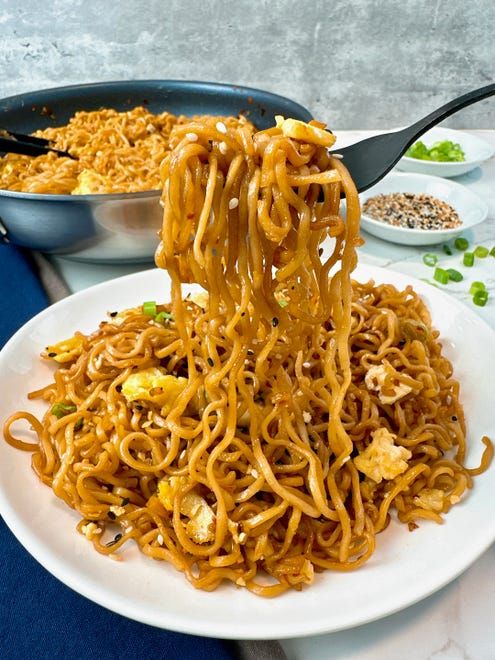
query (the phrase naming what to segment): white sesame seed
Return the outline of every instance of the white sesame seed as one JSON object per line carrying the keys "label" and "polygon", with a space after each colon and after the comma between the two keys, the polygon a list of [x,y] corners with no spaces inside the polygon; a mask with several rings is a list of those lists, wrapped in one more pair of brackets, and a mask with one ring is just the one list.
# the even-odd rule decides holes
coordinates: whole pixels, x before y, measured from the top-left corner
{"label": "white sesame seed", "polygon": [[227,143],[223,142],[222,141],[219,145],[219,149],[222,154],[224,155],[226,154],[228,150],[228,146]]}
{"label": "white sesame seed", "polygon": [[191,142],[196,142],[198,139],[198,135],[195,133],[191,133],[191,132],[186,134],[186,138]]}
{"label": "white sesame seed", "polygon": [[343,154],[337,153],[332,153],[331,156],[336,159],[341,160],[343,159]]}
{"label": "white sesame seed", "polygon": [[245,532],[241,532],[239,535],[238,539],[241,544],[245,542],[247,538],[247,534]]}
{"label": "white sesame seed", "polygon": [[124,507],[120,506],[112,505],[109,510],[117,516],[119,516],[123,515],[126,511],[126,509]]}
{"label": "white sesame seed", "polygon": [[303,417],[304,421],[306,424],[310,423],[312,419],[312,415],[308,411],[304,411],[303,413]]}
{"label": "white sesame seed", "polygon": [[160,533],[157,537],[157,542],[160,546],[164,544],[164,539],[162,535]]}
{"label": "white sesame seed", "polygon": [[239,202],[238,198],[233,198],[229,200],[229,204],[228,205],[230,210],[232,210],[238,207],[239,203]]}
{"label": "white sesame seed", "polygon": [[216,123],[216,128],[220,133],[225,134],[227,133],[227,128],[223,122],[220,121]]}
{"label": "white sesame seed", "polygon": [[185,449],[180,453],[179,458],[180,460],[184,459],[186,455],[186,449]]}
{"label": "white sesame seed", "polygon": [[303,365],[304,368],[309,368],[311,367],[311,363],[309,362],[304,362]]}

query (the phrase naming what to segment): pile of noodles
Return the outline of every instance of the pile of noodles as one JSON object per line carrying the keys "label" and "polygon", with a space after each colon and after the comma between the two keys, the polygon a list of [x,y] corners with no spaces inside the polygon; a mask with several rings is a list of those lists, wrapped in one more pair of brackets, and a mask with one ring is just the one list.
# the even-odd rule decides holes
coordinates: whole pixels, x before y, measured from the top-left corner
{"label": "pile of noodles", "polygon": [[[342,163],[327,154],[333,137],[318,124],[306,125],[280,120],[277,127],[254,134],[247,125],[205,119],[174,127],[169,140],[173,149],[162,164],[164,218],[156,264],[171,276],[172,303],[113,312],[92,335],[79,335],[46,349],[43,357],[60,362],[52,383],[29,396],[44,399],[50,406],[41,422],[28,412],[16,412],[5,424],[5,439],[15,447],[33,452],[32,465],[39,478],[82,517],[77,528],[91,540],[96,550],[117,559],[126,543],[132,539],[146,555],[172,563],[197,588],[213,590],[226,580],[267,597],[313,582],[314,573],[325,569],[350,570],[361,566],[374,552],[376,535],[388,525],[392,508],[412,530],[422,517],[438,522],[472,485],[472,476],[487,468],[492,456],[489,440],[479,468],[466,469],[465,420],[450,362],[445,358],[425,305],[410,287],[401,292],[390,285],[359,284],[351,281],[359,238],[359,203],[355,187]],[[11,426],[24,419],[34,428],[36,442],[22,441]],[[186,296],[185,283],[200,284],[209,295]],[[338,216],[341,191],[346,195],[346,216]],[[325,257],[320,246],[326,238],[331,249]],[[385,377],[369,377],[382,367]],[[387,439],[380,452],[378,437]]]}
{"label": "pile of noodles", "polygon": [[[122,112],[106,108],[95,111],[78,111],[66,125],[36,131],[33,135],[50,140],[51,146],[71,154],[75,159],[60,157],[53,152],[35,157],[13,154],[0,158],[0,189],[43,194],[93,194],[135,192],[161,189],[162,184],[159,171],[160,165],[169,150],[169,137],[173,126],[191,121],[186,116],[175,116],[167,111],[156,115],[141,107],[136,107],[130,111]],[[222,118],[228,124],[234,124],[239,121],[254,129],[246,119]]]}

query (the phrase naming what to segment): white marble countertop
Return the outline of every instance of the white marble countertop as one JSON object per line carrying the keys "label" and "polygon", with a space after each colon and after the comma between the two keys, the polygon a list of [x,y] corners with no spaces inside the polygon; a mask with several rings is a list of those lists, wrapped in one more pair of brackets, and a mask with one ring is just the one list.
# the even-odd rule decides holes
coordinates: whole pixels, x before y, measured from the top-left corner
{"label": "white marble countertop", "polygon": [[[346,631],[321,636],[284,640],[282,645],[290,660],[308,659],[391,660],[406,658],[410,660],[493,660],[495,653],[494,613],[495,607],[495,546],[492,546],[480,559],[455,581],[435,594],[415,605],[379,621]],[[440,245],[438,249],[399,246],[364,234],[367,243],[360,249],[360,261],[396,270],[418,278],[432,278],[433,270],[422,263],[422,255],[426,252],[437,252],[442,267],[460,269],[466,278],[458,284],[450,283],[444,289],[473,308],[495,329],[495,258],[476,259],[474,268],[459,267],[462,257],[456,250],[450,258],[444,254]],[[489,206],[489,219],[465,234],[472,246],[483,244],[491,249],[495,244],[495,158],[484,165],[456,179],[484,198]],[[57,258],[55,262],[72,291],[76,291],[108,279],[147,268],[153,265],[86,265]],[[486,283],[491,295],[485,308],[474,307],[468,292],[472,280],[480,280]],[[337,131],[337,146],[343,146],[369,136],[371,131]],[[474,133],[495,145],[495,131],[471,131]]]}

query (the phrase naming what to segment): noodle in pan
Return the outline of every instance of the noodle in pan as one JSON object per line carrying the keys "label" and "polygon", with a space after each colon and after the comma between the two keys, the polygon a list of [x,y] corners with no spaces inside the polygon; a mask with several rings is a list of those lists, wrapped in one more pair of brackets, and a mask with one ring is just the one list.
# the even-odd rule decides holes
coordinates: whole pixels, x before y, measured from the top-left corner
{"label": "noodle in pan", "polygon": [[[110,315],[91,336],[80,334],[45,349],[43,357],[60,363],[52,382],[29,397],[44,399],[50,406],[41,422],[28,412],[16,412],[5,424],[5,438],[12,446],[32,452],[32,467],[41,480],[82,517],[77,527],[101,553],[120,559],[120,551],[132,538],[146,555],[172,563],[197,588],[213,590],[226,580],[269,598],[313,582],[316,573],[325,569],[345,571],[359,568],[374,552],[376,534],[386,528],[392,512],[412,530],[423,519],[439,522],[473,484],[473,476],[489,467],[493,448],[488,438],[480,468],[466,468],[466,427],[457,383],[424,304],[410,286],[401,292],[392,286],[353,282],[360,214],[357,191],[343,164],[327,153],[334,139],[317,121],[309,124],[278,118],[275,127],[255,134],[248,125],[203,118],[172,127],[169,153],[161,165],[163,224],[156,262],[171,278],[171,304],[148,303]],[[20,419],[33,426],[36,441],[23,441],[11,428]],[[184,284],[200,284],[204,292],[186,296]],[[346,215],[339,216],[341,190],[346,196]]]}

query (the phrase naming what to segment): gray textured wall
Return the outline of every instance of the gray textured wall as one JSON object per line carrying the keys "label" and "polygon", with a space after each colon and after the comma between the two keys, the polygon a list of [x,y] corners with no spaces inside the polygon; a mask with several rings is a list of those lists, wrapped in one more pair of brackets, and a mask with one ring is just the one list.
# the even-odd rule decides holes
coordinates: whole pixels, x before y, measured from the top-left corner
{"label": "gray textured wall", "polygon": [[[178,78],[232,82],[269,89],[296,99],[335,128],[383,128],[405,124],[460,93],[495,80],[495,0],[320,0],[295,2],[291,0],[99,0],[0,0],[0,96],[5,96],[24,91],[68,83],[131,78]],[[495,128],[495,97],[464,111],[449,121],[456,127]]]}

